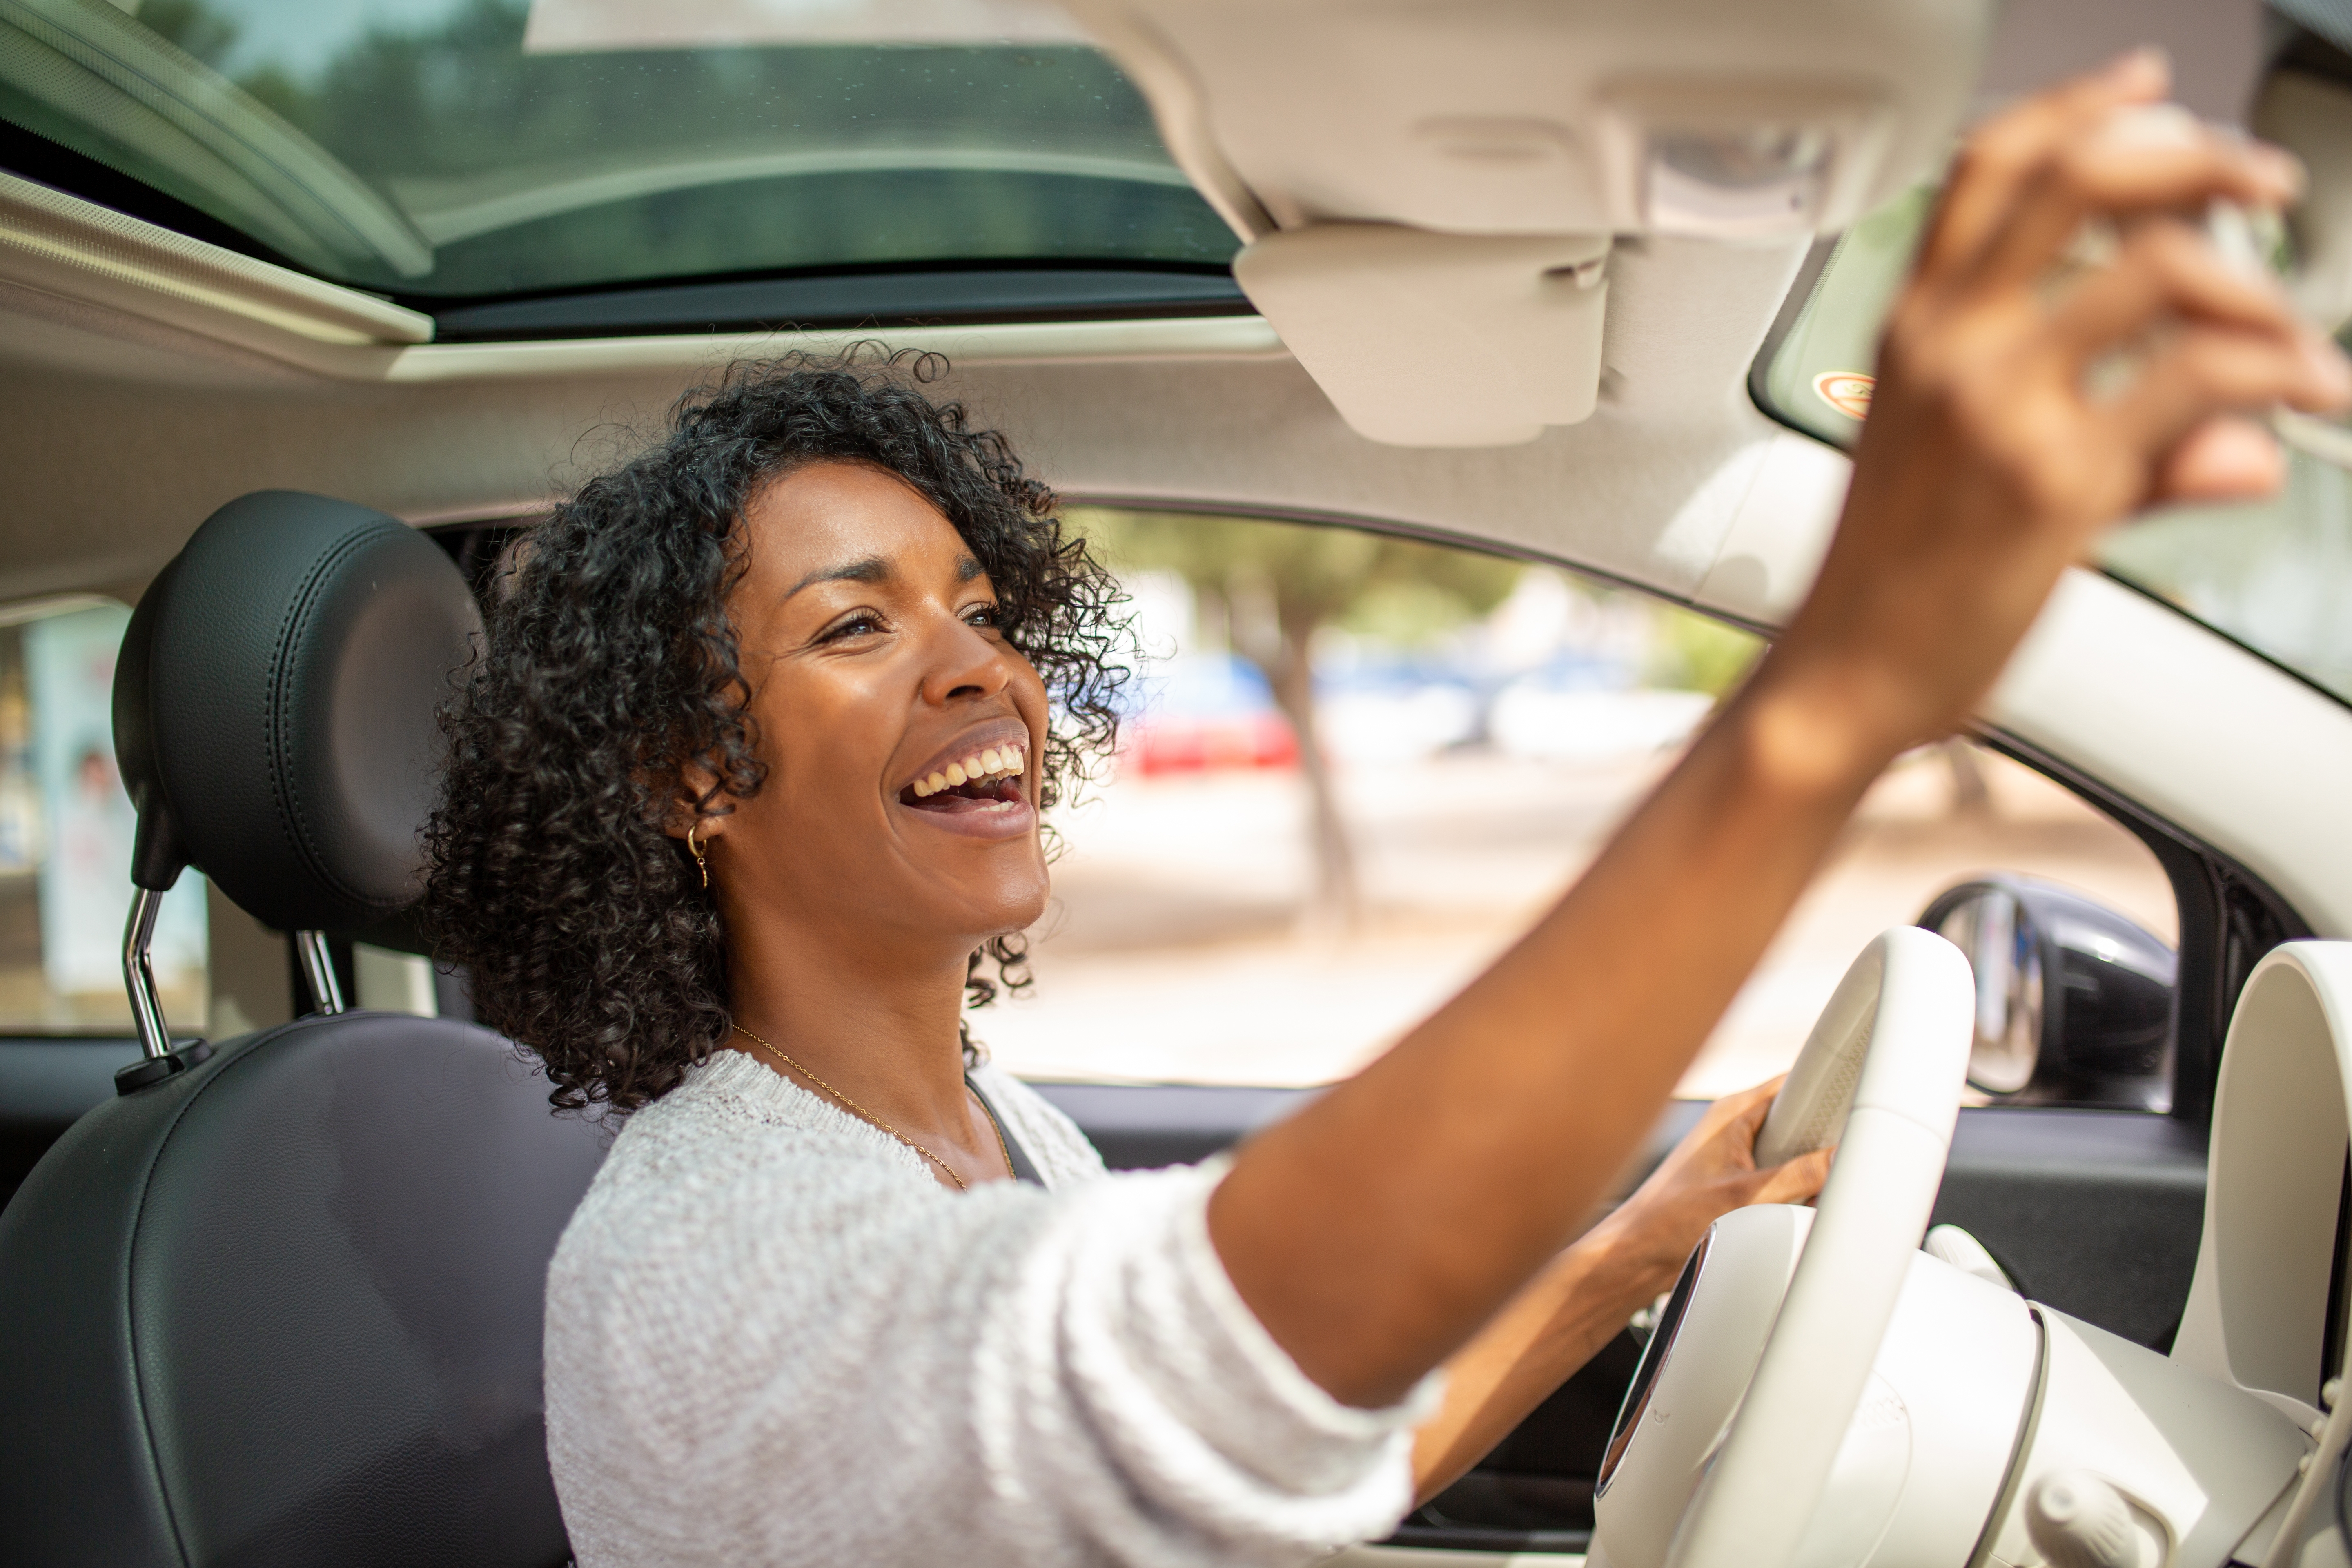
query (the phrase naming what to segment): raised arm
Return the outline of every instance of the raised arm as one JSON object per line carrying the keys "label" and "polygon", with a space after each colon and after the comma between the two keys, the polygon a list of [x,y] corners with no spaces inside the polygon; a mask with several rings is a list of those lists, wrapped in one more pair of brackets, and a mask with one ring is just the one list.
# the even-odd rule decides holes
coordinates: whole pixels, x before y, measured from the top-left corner
{"label": "raised arm", "polygon": [[[2277,482],[2276,450],[2243,410],[2336,407],[2352,395],[2352,374],[2333,345],[2294,321],[2274,284],[2232,268],[2205,241],[2199,221],[2213,199],[2274,207],[2296,195],[2297,171],[2282,153],[2208,131],[2159,105],[2168,85],[2161,58],[2139,54],[1991,121],[1964,148],[1886,331],[1876,392],[1839,531],[1810,598],[1746,687],[1569,894],[1495,965],[1371,1068],[1245,1147],[1210,1204],[1210,1236],[1240,1295],[1307,1375],[1340,1399],[1369,1407],[1392,1402],[1461,1346],[1551,1259],[1629,1156],[1872,780],[1904,748],[1951,731],[1980,700],[2064,569],[2107,523],[2157,500],[2263,492]],[[2104,217],[2120,236],[2113,261],[2054,288],[2049,275],[2087,221]]]}

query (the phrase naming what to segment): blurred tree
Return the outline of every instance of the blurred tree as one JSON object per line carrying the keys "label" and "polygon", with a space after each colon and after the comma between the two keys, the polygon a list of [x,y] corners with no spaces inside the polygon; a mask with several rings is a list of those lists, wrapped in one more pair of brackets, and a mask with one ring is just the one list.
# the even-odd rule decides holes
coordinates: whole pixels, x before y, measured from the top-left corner
{"label": "blurred tree", "polygon": [[218,67],[239,38],[241,31],[236,22],[208,11],[200,0],[146,0],[132,12],[142,25],[205,64]]}
{"label": "blurred tree", "polygon": [[1359,887],[1352,844],[1319,742],[1312,666],[1314,635],[1324,626],[1357,622],[1364,631],[1430,635],[1486,615],[1508,595],[1523,570],[1518,564],[1470,552],[1379,535],[1353,528],[1288,524],[1238,518],[1088,508],[1070,510],[1067,519],[1090,537],[1116,569],[1174,571],[1190,584],[1203,629],[1222,624],[1229,647],[1262,672],[1297,740],[1302,775],[1307,786],[1316,879],[1309,920],[1339,926],[1351,924],[1359,911]]}
{"label": "blurred tree", "polygon": [[1662,603],[1651,602],[1653,612],[1650,654],[1643,675],[1648,684],[1670,689],[1699,691],[1720,699],[1741,681],[1765,645],[1759,637],[1695,613]]}

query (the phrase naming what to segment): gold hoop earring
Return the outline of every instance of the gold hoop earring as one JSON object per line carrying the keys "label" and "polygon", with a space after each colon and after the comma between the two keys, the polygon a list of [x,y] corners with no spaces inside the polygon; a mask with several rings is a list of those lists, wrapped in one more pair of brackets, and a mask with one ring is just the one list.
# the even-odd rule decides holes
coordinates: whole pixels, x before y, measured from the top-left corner
{"label": "gold hoop earring", "polygon": [[695,861],[700,877],[701,886],[705,890],[710,886],[705,849],[697,843],[695,835],[699,823],[690,824],[686,837],[686,844]]}

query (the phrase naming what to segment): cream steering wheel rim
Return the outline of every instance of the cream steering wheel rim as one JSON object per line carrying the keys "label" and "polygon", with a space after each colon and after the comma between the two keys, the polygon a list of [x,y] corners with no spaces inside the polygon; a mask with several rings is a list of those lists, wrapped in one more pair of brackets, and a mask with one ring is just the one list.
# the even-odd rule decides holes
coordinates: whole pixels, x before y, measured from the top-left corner
{"label": "cream steering wheel rim", "polygon": [[1726,1436],[1684,1508],[1667,1554],[1668,1568],[1786,1568],[1801,1542],[1860,1400],[1941,1184],[1973,1037],[1974,985],[1968,960],[1952,943],[1926,930],[1900,926],[1875,937],[1850,968],[1815,1026],[1757,1142],[1758,1163],[1771,1163],[1833,1142],[1840,1150],[1788,1288]]}

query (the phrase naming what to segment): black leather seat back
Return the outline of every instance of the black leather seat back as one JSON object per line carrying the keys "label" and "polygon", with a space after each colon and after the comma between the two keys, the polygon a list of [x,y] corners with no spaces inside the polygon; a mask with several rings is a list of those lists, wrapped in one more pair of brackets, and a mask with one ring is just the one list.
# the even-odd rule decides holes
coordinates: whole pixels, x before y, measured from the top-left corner
{"label": "black leather seat back", "polygon": [[560,1564],[568,1554],[545,1460],[541,1377],[541,1298],[546,1260],[603,1153],[593,1129],[550,1115],[544,1090],[502,1038],[467,1024],[366,1013],[306,1018],[247,1039],[192,1071],[100,1108],[65,1134],[0,1219],[0,1342],[7,1352],[0,1437],[0,1556],[15,1562],[98,1564]]}
{"label": "black leather seat back", "polygon": [[[551,1113],[545,1088],[508,1040],[467,1024],[383,1012],[313,1016],[224,1045],[208,1058],[97,1108],[59,1139],[0,1215],[0,1562],[142,1568],[485,1564],[485,1568],[551,1568],[569,1555],[545,1457],[541,1376],[541,1305],[547,1260],[604,1150],[597,1127]],[[390,518],[323,499],[271,491],[216,512],[142,600],[117,669],[117,746],[142,816],[135,879],[159,890],[188,862],[268,924],[328,931],[382,918],[413,899],[436,741],[433,711],[479,621],[466,584],[434,543]]]}

